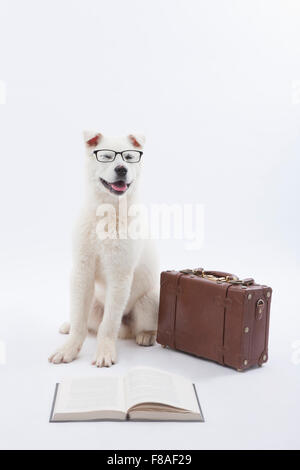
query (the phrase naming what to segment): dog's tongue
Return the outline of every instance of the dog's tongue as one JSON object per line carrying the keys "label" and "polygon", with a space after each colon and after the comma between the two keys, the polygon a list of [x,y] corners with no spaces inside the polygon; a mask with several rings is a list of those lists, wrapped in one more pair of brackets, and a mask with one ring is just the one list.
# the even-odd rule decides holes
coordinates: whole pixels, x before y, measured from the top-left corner
{"label": "dog's tongue", "polygon": [[127,188],[127,186],[125,182],[120,182],[117,184],[113,184],[112,182],[111,187],[116,191],[122,192],[125,191]]}

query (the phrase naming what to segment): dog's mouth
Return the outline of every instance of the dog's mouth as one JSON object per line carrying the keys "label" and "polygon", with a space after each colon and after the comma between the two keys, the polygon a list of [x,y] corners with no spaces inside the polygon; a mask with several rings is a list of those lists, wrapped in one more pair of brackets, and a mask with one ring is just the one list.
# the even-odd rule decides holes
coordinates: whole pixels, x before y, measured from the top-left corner
{"label": "dog's mouth", "polygon": [[112,183],[108,182],[105,180],[101,178],[100,179],[101,183],[111,192],[114,194],[121,195],[125,193],[130,186],[131,184],[130,182],[129,184],[122,180],[119,180]]}

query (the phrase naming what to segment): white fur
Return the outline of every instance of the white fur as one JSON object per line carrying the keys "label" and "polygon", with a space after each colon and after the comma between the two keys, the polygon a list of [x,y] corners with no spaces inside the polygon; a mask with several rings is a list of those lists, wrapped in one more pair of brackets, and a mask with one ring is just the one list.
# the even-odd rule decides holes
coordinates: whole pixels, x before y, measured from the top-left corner
{"label": "white fur", "polygon": [[[115,138],[102,136],[96,147],[86,145],[87,175],[87,197],[75,232],[74,243],[73,266],[71,281],[71,300],[70,325],[64,323],[59,331],[70,334],[65,344],[49,357],[49,361],[55,364],[74,360],[81,348],[89,329],[97,333],[97,344],[94,364],[99,367],[112,365],[116,360],[116,342],[118,335],[123,338],[135,337],[138,344],[148,346],[155,342],[158,306],[158,273],[156,259],[151,243],[147,240],[119,239],[111,239],[99,240],[96,231],[97,220],[96,211],[100,204],[113,204],[117,211],[119,198],[127,198],[128,208],[137,202],[137,187],[142,163],[127,163],[122,160],[121,155],[117,155],[116,160],[110,163],[98,163],[93,154],[94,149],[109,149],[117,151],[136,149],[129,137]],[[125,194],[118,196],[112,193],[101,184],[100,177],[111,183],[116,180],[114,168],[122,163],[128,170],[126,182],[131,183]],[[142,147],[144,143],[143,136],[135,134],[135,138]],[[94,136],[98,133],[85,133],[85,142]]]}

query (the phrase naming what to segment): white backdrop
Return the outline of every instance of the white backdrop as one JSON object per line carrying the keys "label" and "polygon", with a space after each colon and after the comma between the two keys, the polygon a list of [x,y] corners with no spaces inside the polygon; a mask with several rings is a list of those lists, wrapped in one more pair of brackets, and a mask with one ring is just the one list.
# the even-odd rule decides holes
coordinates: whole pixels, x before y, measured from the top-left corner
{"label": "white backdrop", "polygon": [[[12,406],[11,392],[19,377],[32,384],[38,376],[47,383],[45,411],[50,387],[63,372],[78,374],[79,360],[67,368],[56,369],[46,363],[46,357],[61,339],[56,334],[56,326],[67,317],[71,230],[82,199],[84,159],[82,130],[91,128],[112,135],[141,131],[148,137],[144,157],[143,200],[148,203],[203,203],[205,208],[205,242],[199,251],[186,250],[184,240],[158,241],[161,269],[201,266],[234,272],[242,276],[252,276],[274,288],[270,348],[274,375],[263,384],[273,392],[272,377],[278,377],[277,393],[288,407],[285,426],[266,440],[257,441],[253,435],[243,442],[239,428],[227,447],[300,446],[292,428],[292,417],[300,414],[298,401],[300,364],[292,358],[300,338],[298,288],[300,279],[299,212],[300,41],[300,5],[298,1],[147,0],[72,0],[40,2],[36,0],[0,0],[0,100],[1,282],[2,291],[0,340],[8,358],[0,368],[1,377],[8,385],[0,391]],[[202,441],[176,442],[177,447],[222,447],[222,434],[213,437],[204,430]],[[36,436],[34,429],[24,444],[24,432],[14,443],[12,435],[7,431],[4,447],[34,447]],[[140,433],[127,446],[170,447],[170,443],[156,442],[154,431],[152,440],[143,441]],[[46,426],[44,438],[40,437],[39,446],[65,446],[61,438],[48,442]],[[247,376],[247,385],[256,383],[254,373]],[[79,446],[92,447],[98,444],[83,440]],[[289,371],[283,380],[278,379],[283,369]],[[126,447],[121,437],[113,445]],[[15,423],[25,418],[20,409]],[[290,439],[282,440],[283,429]],[[263,423],[266,418],[261,410],[259,414]],[[232,403],[230,418],[236,412]],[[213,428],[220,426],[217,418]]]}

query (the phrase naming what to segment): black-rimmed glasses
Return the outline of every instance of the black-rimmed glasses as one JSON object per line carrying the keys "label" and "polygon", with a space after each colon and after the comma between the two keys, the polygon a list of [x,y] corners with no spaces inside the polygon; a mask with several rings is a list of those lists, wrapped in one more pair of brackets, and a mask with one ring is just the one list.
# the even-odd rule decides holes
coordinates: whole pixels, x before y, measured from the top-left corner
{"label": "black-rimmed glasses", "polygon": [[136,163],[140,161],[143,153],[142,151],[134,150],[126,150],[121,152],[117,152],[112,150],[102,149],[98,150],[96,150],[93,152],[98,162],[110,162],[114,161],[117,155],[120,154],[122,157],[123,161],[127,162],[128,163]]}

